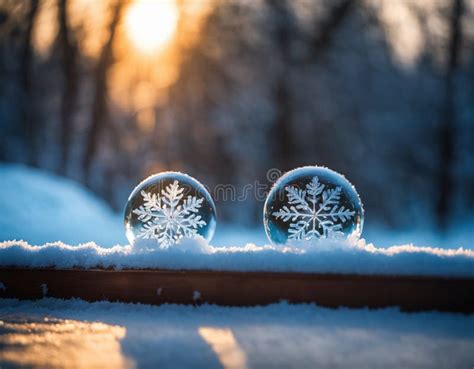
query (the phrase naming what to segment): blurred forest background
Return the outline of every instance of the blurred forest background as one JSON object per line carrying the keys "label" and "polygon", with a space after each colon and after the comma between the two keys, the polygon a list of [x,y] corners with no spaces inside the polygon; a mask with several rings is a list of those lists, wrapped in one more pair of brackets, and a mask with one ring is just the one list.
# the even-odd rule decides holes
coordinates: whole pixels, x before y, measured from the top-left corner
{"label": "blurred forest background", "polygon": [[[426,226],[445,230],[471,217],[474,206],[474,0],[167,0],[0,0],[0,161],[26,163],[81,182],[120,211],[132,188],[147,175],[167,169],[187,172],[212,188],[218,184],[231,184],[240,188],[257,180],[267,184],[266,171],[273,167],[286,171],[302,165],[324,165],[342,173],[356,186],[365,204],[367,222],[397,229]],[[244,225],[260,225],[262,204],[251,195],[245,202],[218,201],[219,219]]]}

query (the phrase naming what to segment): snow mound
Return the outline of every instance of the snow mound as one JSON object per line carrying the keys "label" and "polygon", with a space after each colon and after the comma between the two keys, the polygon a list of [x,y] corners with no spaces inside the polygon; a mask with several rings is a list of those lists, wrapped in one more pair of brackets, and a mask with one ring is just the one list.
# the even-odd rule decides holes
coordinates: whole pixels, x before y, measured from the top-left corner
{"label": "snow mound", "polygon": [[130,246],[115,246],[111,248],[103,248],[92,242],[77,246],[72,246],[59,242],[34,247],[23,241],[7,241],[0,243],[0,267],[67,268],[98,268],[131,269],[147,268],[181,270],[260,271],[359,274],[408,275],[431,275],[451,277],[474,277],[474,250],[460,249],[445,249],[407,245],[379,248],[362,240],[342,242],[323,242],[317,245],[298,244],[293,247],[259,246],[250,243],[242,247],[214,247],[202,239],[186,240],[175,246],[165,249],[148,249],[144,247],[136,249]]}
{"label": "snow mound", "polygon": [[0,207],[2,214],[0,218],[0,240],[22,239],[34,244],[41,244],[58,240],[72,244],[78,244],[93,240],[105,246],[110,246],[125,241],[122,222],[118,216],[114,214],[106,204],[75,182],[38,170],[18,165],[0,165]]}

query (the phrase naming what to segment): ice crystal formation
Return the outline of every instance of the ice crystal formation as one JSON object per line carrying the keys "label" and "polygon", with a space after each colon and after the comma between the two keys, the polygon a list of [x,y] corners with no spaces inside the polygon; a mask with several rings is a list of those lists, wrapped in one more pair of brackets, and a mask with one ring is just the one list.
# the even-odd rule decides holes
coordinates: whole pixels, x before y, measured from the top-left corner
{"label": "ice crystal formation", "polygon": [[309,240],[315,238],[329,238],[338,237],[341,233],[343,223],[354,217],[355,212],[340,205],[340,200],[342,188],[338,186],[334,188],[329,188],[324,184],[320,183],[319,178],[316,176],[307,184],[305,189],[300,189],[294,186],[286,186],[285,189],[288,202],[288,206],[284,206],[279,210],[272,213],[273,216],[284,221],[285,223],[290,222],[288,231],[289,235],[288,238],[295,240]]}
{"label": "ice crystal formation", "polygon": [[145,203],[138,208],[133,210],[134,214],[138,215],[138,219],[142,224],[138,237],[145,239],[156,239],[161,247],[168,247],[178,242],[181,238],[185,237],[190,238],[195,236],[199,228],[205,226],[206,222],[197,214],[202,205],[204,199],[193,196],[189,196],[185,198],[183,194],[184,188],[179,186],[179,182],[176,179],[172,184],[168,185],[159,195],[142,190],[141,194]]}

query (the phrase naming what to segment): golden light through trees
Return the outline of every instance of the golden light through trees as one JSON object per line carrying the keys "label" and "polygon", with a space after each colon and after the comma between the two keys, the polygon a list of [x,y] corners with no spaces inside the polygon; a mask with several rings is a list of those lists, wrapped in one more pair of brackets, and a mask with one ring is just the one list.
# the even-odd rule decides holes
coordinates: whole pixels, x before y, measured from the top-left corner
{"label": "golden light through trees", "polygon": [[[140,127],[153,128],[154,116],[152,112],[155,106],[166,104],[167,98],[167,89],[177,80],[183,47],[189,48],[198,41],[202,23],[214,6],[214,1],[199,1],[181,2],[174,0],[123,0],[124,10],[117,27],[117,34],[112,45],[113,61],[107,73],[108,94],[112,104],[116,104],[131,114],[135,114]],[[86,68],[93,67],[98,60],[110,34],[110,25],[116,0],[97,1],[93,0],[67,0],[66,6],[70,32],[79,52],[79,64],[87,60],[87,64],[81,64]],[[59,28],[57,23],[58,11],[58,0],[41,0],[37,20],[33,29],[33,46],[36,53],[44,60],[51,57],[58,36]],[[186,22],[178,22],[182,17]]]}
{"label": "golden light through trees", "polygon": [[127,36],[138,50],[146,54],[152,54],[164,47],[171,39],[175,32],[178,19],[178,10],[176,4],[173,0],[136,0],[128,8],[125,18],[125,31]]}

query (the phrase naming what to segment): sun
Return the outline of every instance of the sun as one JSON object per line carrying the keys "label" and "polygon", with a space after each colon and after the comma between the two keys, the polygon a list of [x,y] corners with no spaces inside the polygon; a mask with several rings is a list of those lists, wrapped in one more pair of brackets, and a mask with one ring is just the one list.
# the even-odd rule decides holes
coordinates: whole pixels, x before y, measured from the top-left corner
{"label": "sun", "polygon": [[127,35],[137,49],[146,54],[152,54],[164,47],[171,39],[175,31],[178,19],[178,10],[174,0],[135,0],[129,7],[126,14],[125,22]]}

